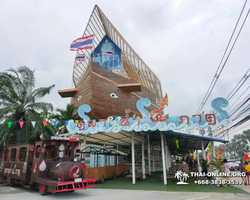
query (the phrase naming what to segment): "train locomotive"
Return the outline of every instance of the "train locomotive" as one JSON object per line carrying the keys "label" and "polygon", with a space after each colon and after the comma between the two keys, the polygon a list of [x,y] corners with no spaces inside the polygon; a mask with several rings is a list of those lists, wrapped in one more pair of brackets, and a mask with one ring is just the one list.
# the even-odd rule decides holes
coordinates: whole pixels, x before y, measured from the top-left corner
{"label": "train locomotive", "polygon": [[48,193],[73,192],[76,190],[85,189],[95,187],[95,182],[94,178],[90,179],[82,179],[84,172],[82,166],[75,157],[76,148],[79,143],[78,139],[54,136],[49,140],[39,141],[34,144],[24,144],[8,146],[4,146],[4,153],[2,159],[2,173],[0,173],[0,182],[12,184],[12,186],[17,185],[30,185],[30,189],[39,189],[40,194],[44,195]]}

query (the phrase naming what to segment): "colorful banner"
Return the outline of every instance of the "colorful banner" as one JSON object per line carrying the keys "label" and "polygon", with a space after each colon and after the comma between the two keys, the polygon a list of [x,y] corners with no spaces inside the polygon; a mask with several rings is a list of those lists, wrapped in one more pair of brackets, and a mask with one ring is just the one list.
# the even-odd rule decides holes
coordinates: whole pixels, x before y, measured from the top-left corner
{"label": "colorful banner", "polygon": [[[68,123],[67,128],[70,134],[83,134],[103,132],[107,133],[114,132],[116,133],[122,131],[134,131],[138,132],[145,131],[153,131],[160,130],[158,131],[180,130],[184,129],[191,130],[202,128],[203,129],[210,127],[216,128],[220,126],[227,126],[232,123],[229,119],[228,113],[221,107],[227,107],[229,104],[227,100],[221,97],[214,99],[211,103],[213,110],[208,114],[200,115],[202,114],[193,115],[190,117],[186,115],[176,116],[162,115],[159,110],[149,112],[145,107],[149,107],[151,104],[150,100],[146,98],[142,98],[136,102],[137,108],[143,117],[142,119],[137,116],[129,117],[116,117],[115,119],[111,116],[107,119],[101,119],[97,122],[91,119],[85,114],[91,111],[90,105],[84,104],[78,108],[78,114],[83,120],[77,123],[73,120],[69,120]],[[161,105],[167,104],[168,100],[167,94],[162,100]]]}
{"label": "colorful banner", "polygon": [[[30,121],[19,121],[15,122],[12,121],[8,122],[7,123],[9,129],[13,123],[19,123],[20,128],[22,128],[24,124],[25,123],[29,123]],[[32,125],[34,128],[37,122],[42,122],[44,127],[47,125],[47,121],[31,121]],[[54,126],[57,126],[58,121],[53,121]],[[68,124],[68,120],[65,120],[66,127]],[[75,120],[76,123],[79,123],[77,122],[81,120]],[[94,119],[93,121],[95,121]]]}

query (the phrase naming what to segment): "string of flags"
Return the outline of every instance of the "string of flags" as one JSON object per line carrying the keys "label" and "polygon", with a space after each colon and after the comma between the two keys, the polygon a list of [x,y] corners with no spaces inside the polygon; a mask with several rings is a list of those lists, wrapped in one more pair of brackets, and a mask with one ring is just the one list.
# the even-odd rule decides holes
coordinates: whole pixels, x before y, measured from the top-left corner
{"label": "string of flags", "polygon": [[[42,122],[44,127],[46,126],[48,121],[31,121],[33,127],[35,127],[37,122]],[[20,121],[18,122],[20,127],[21,128],[22,128],[25,122],[27,123],[28,121]],[[14,122],[11,121],[7,122],[8,128],[10,128],[13,123]],[[59,122],[54,120],[53,123],[55,127],[58,123]],[[68,120],[65,120],[65,124],[68,125]],[[75,120],[75,121],[77,124],[79,120]]]}

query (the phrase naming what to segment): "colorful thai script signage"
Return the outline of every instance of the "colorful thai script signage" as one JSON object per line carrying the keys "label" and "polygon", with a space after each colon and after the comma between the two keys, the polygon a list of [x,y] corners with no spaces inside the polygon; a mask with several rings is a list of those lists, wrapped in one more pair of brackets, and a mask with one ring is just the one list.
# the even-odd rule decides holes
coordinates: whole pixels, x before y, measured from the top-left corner
{"label": "colorful thai script signage", "polygon": [[[78,108],[78,114],[84,120],[75,122],[74,120],[68,120],[67,128],[70,134],[76,134],[78,133],[83,134],[103,132],[107,133],[112,132],[116,133],[122,131],[134,131],[138,132],[145,131],[153,131],[160,130],[158,131],[179,130],[185,129],[187,130],[202,129],[210,127],[215,128],[222,126],[228,126],[231,122],[229,119],[228,113],[221,108],[229,106],[228,100],[220,97],[215,99],[210,103],[213,109],[210,113],[202,115],[195,115],[189,116],[185,115],[177,116],[164,115],[157,113],[153,111],[149,112],[145,107],[149,107],[151,104],[150,100],[146,98],[142,98],[137,101],[137,108],[143,117],[139,118],[138,116],[130,117],[118,117],[114,119],[112,116],[107,119],[101,119],[97,122],[96,120],[91,120],[85,113],[89,113],[91,109],[89,105],[85,104]],[[167,101],[167,94],[163,99],[161,104]]]}

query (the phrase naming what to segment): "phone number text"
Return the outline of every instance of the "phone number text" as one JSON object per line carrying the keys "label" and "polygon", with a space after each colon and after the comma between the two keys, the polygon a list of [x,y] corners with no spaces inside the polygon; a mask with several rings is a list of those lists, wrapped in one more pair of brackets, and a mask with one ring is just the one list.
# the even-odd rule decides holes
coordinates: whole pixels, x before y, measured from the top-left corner
{"label": "phone number text", "polygon": [[243,183],[243,181],[241,180],[198,180],[193,182],[196,184],[201,185],[226,185],[224,184],[231,185],[242,185]]}

